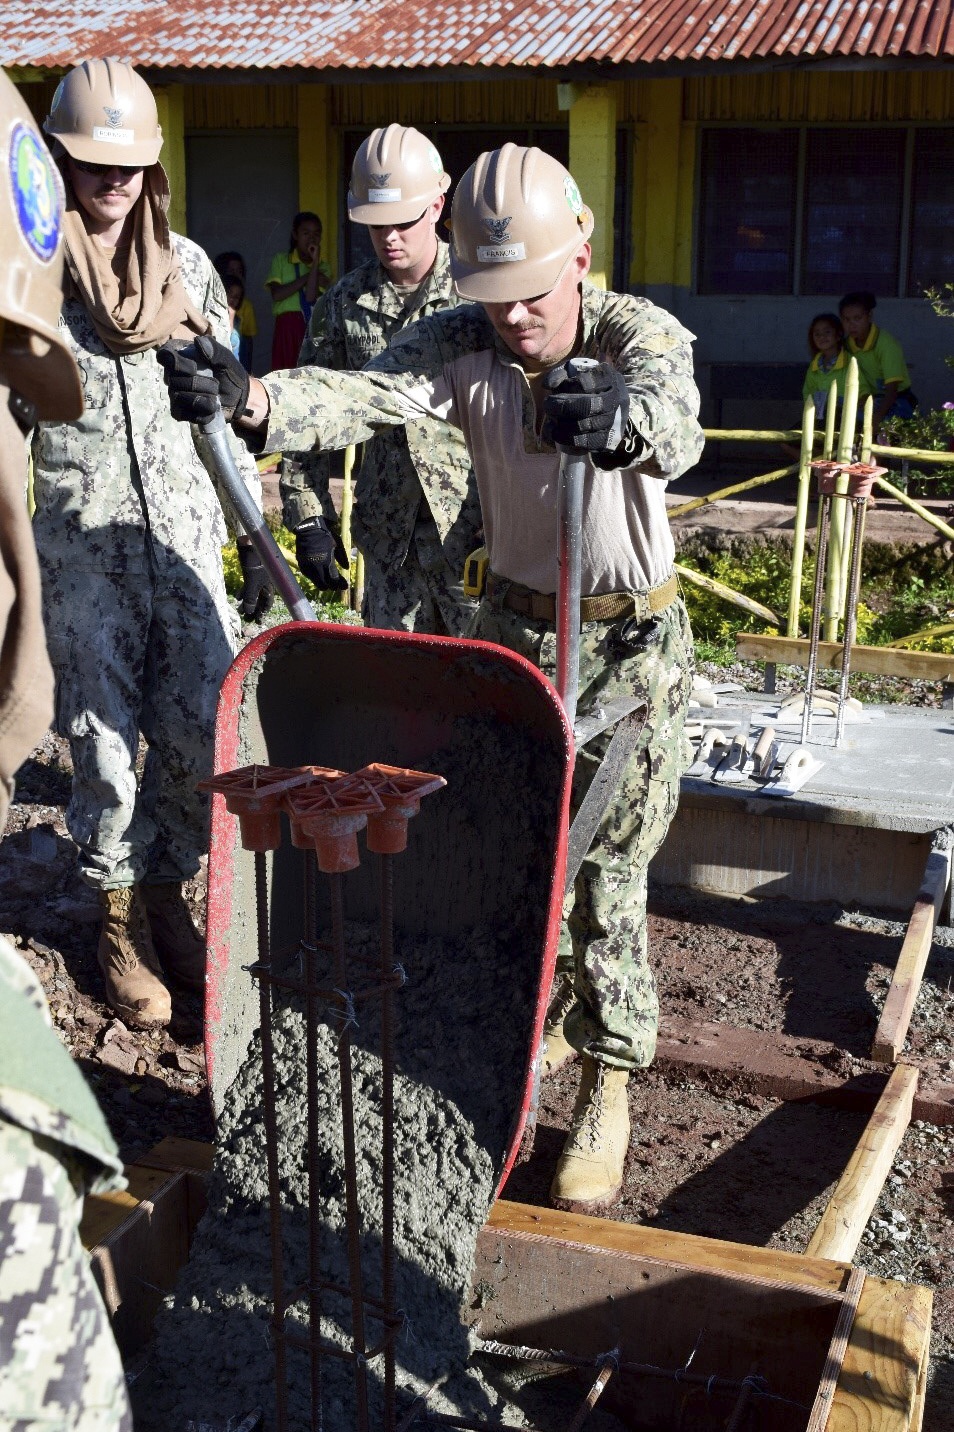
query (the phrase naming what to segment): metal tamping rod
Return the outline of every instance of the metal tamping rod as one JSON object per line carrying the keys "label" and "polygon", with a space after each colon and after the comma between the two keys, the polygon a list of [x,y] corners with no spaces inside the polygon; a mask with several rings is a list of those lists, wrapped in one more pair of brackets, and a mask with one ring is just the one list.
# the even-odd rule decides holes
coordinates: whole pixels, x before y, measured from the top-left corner
{"label": "metal tamping rod", "polygon": [[274,1343],[275,1387],[275,1432],[286,1432],[288,1425],[286,1342],[285,1333],[285,1302],[281,1199],[278,1152],[274,1054],[272,1027],[271,962],[268,907],[266,854],[257,850],[254,856],[259,972],[259,993],[267,1183],[268,1189],[273,1310],[271,1324]]}
{"label": "metal tamping rod", "polygon": [[319,1082],[317,1041],[319,1021],[317,923],[317,860],[313,850],[304,850],[304,955],[306,1050],[307,1152],[309,1250],[308,1255],[309,1354],[311,1414],[311,1432],[320,1432],[323,1427],[321,1325],[323,1299],[321,1266],[321,1174],[318,1154],[319,1142]]}
{"label": "metal tamping rod", "polygon": [[330,882],[334,975],[338,990],[344,1003],[342,1025],[338,1040],[343,1149],[345,1174],[347,1240],[353,1327],[352,1334],[357,1423],[358,1432],[370,1432],[366,1355],[367,1351],[360,1238],[360,1211],[358,1194],[353,1082],[351,1066],[351,1015],[347,1003],[347,971],[345,950],[342,877],[340,873],[329,873]]}
{"label": "metal tamping rod", "polygon": [[864,525],[868,498],[849,498],[852,508],[851,551],[849,579],[844,624],[842,659],[835,733],[835,747],[840,746],[844,729],[852,647],[854,643],[857,626],[857,608],[859,598]]}
{"label": "metal tamping rod", "polygon": [[815,578],[810,633],[808,666],[806,676],[800,741],[804,746],[810,733],[812,706],[817,670],[825,581],[825,562],[828,538],[828,529],[832,497],[820,492],[817,526]]}

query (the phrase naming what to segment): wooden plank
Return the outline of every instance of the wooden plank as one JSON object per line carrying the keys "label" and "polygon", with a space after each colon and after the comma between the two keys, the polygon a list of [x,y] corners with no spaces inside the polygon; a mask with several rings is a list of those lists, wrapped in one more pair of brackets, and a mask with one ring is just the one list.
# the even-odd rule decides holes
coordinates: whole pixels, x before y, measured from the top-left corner
{"label": "wooden plank", "polygon": [[167,1135],[140,1160],[140,1165],[152,1168],[160,1168],[172,1171],[185,1171],[205,1174],[211,1170],[214,1157],[214,1145],[206,1142]]}
{"label": "wooden plank", "polygon": [[853,1268],[844,1300],[839,1312],[813,1407],[805,1432],[823,1432],[827,1424],[831,1406],[843,1363],[862,1290],[866,1279],[863,1269]]}
{"label": "wooden plank", "polygon": [[[912,652],[899,648],[854,645],[851,650],[851,670],[873,674],[938,681],[954,681],[954,656],[943,653]],[[744,633],[740,632],[735,637],[737,653],[740,658],[761,660],[773,663],[807,667],[809,643],[807,639]],[[820,641],[818,661],[820,669],[841,670],[842,643]]]}
{"label": "wooden plank", "polygon": [[932,1299],[930,1289],[868,1277],[863,1288],[825,1432],[919,1432],[919,1392],[929,1351]]}
{"label": "wooden plank", "polygon": [[633,1224],[618,1223],[605,1219],[498,1200],[491,1210],[486,1224],[497,1231],[536,1235],[704,1269],[728,1275],[742,1275],[843,1295],[852,1270],[849,1265],[800,1254],[734,1243]]}
{"label": "wooden plank", "polygon": [[911,1066],[901,1063],[896,1066],[855,1151],[806,1249],[810,1256],[848,1261],[852,1259],[891,1166],[895,1154],[909,1124],[919,1072]]}
{"label": "wooden plank", "polygon": [[895,1064],[903,1047],[933,941],[935,928],[951,877],[951,851],[930,851],[924,877],[907,929],[872,1046],[872,1059]]}
{"label": "wooden plank", "polygon": [[134,1213],[143,1201],[152,1199],[156,1192],[169,1178],[169,1171],[132,1165],[124,1168],[128,1184],[127,1190],[89,1196],[85,1199],[80,1228],[80,1236],[84,1247],[90,1249],[103,1242]]}

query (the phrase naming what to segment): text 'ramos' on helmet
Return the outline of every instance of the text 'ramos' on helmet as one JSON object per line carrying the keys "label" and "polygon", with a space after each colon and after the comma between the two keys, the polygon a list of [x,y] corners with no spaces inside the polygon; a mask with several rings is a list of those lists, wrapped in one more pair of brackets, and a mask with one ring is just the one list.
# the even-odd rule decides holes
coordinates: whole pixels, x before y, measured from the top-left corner
{"label": "text 'ramos' on helmet", "polygon": [[60,142],[68,154],[76,160],[123,166],[150,166],[158,161],[162,145],[162,136],[155,99],[148,85],[129,64],[104,59],[85,61],[65,75],[54,94],[50,112],[43,125],[45,132]]}
{"label": "text 'ramos' on helmet", "polygon": [[83,409],[82,387],[77,367],[57,327],[62,303],[63,252],[62,247],[63,191],[61,178],[33,118],[8,76],[0,74],[0,149],[5,176],[0,193],[0,379],[33,404],[40,419],[68,421],[79,417]]}
{"label": "text 'ramos' on helmet", "polygon": [[347,201],[349,217],[354,222],[373,225],[406,223],[420,218],[431,203],[445,193],[450,184],[450,176],[445,172],[440,155],[429,139],[414,128],[393,124],[374,130],[361,144],[354,159]]}
{"label": "text 'ramos' on helmet", "polygon": [[539,149],[506,143],[501,149],[483,153],[465,173],[454,194],[451,223],[451,273],[458,291],[464,297],[483,302],[513,302],[545,294],[555,287],[571,261],[593,232],[593,214],[583,202],[577,184],[562,164]]}

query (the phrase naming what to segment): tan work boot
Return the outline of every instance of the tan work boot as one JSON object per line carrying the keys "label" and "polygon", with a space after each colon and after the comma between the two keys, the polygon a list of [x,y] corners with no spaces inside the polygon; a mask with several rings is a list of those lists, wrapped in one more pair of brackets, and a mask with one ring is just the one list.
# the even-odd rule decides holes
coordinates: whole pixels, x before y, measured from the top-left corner
{"label": "tan work boot", "polygon": [[105,979],[107,1002],[126,1024],[141,1027],[168,1024],[171,1017],[171,1000],[169,992],[161,980],[148,922],[133,886],[100,891],[104,920],[98,948],[98,960]]}
{"label": "tan work boot", "polygon": [[540,1055],[541,1079],[548,1077],[576,1056],[576,1051],[568,1042],[564,1033],[564,1020],[575,1001],[572,976],[559,974],[555,981],[543,1031]]}
{"label": "tan work boot", "polygon": [[576,1101],[571,1128],[558,1164],[550,1192],[551,1200],[560,1205],[567,1203],[587,1205],[591,1208],[611,1201],[621,1186],[625,1159],[630,1137],[630,1124],[627,1100],[628,1070],[609,1067],[583,1055],[581,1082]]}
{"label": "tan work boot", "polygon": [[191,989],[202,990],[205,986],[206,964],[206,943],[196,928],[184,897],[182,885],[178,881],[153,884],[144,884],[138,887],[151,929],[153,942],[163,969],[168,975]]}

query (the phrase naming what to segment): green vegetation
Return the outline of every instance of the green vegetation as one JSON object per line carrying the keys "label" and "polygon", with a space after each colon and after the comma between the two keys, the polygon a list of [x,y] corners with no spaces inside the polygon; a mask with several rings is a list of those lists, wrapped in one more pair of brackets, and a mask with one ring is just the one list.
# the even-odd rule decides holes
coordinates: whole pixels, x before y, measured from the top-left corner
{"label": "green vegetation", "polygon": [[[276,540],[286,556],[305,597],[312,602],[319,620],[329,622],[345,622],[357,620],[356,615],[343,604],[337,594],[319,592],[311,581],[299,571],[294,553],[295,541],[293,534],[272,515],[267,520]],[[226,590],[229,596],[236,598],[241,594],[242,578],[236,543],[233,539],[222,551]],[[276,599],[268,615],[266,624],[272,626],[291,618],[283,603]]]}

